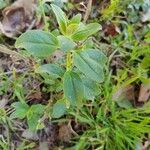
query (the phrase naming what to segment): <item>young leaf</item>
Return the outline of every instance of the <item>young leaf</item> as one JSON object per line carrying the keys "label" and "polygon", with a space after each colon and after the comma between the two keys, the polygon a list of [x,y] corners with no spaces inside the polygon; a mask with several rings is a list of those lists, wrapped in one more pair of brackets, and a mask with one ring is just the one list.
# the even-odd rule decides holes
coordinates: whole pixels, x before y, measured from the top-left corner
{"label": "young leaf", "polygon": [[35,131],[37,128],[38,122],[41,116],[40,116],[37,114],[33,114],[33,116],[32,114],[30,118],[27,118],[27,120],[28,126],[30,131]]}
{"label": "young leaf", "polygon": [[53,108],[52,117],[55,118],[59,118],[65,114],[66,108],[65,102],[63,98],[62,100],[58,100],[54,105]]}
{"label": "young leaf", "polygon": [[40,115],[44,113],[44,107],[45,109],[44,105],[38,104],[34,104],[36,105],[32,105],[30,108],[31,111],[35,114],[39,114]]}
{"label": "young leaf", "polygon": [[100,24],[96,23],[91,23],[83,27],[78,29],[72,36],[72,39],[75,41],[85,40],[87,38],[91,35],[95,33],[101,29],[101,28]]}
{"label": "young leaf", "polygon": [[45,64],[43,65],[38,68],[37,68],[36,72],[41,73],[47,73],[53,77],[56,78],[62,77],[63,76],[65,71],[63,70],[65,69],[63,69],[59,66],[55,64]]}
{"label": "young leaf", "polygon": [[61,9],[61,8],[53,4],[51,4],[52,9],[56,17],[57,21],[59,25],[60,31],[64,34],[66,31],[68,20],[65,14]]}
{"label": "young leaf", "polygon": [[89,57],[88,53],[85,51],[81,52],[77,53],[75,51],[73,55],[74,61],[74,65],[83,73],[89,78],[94,81],[99,82],[103,82],[104,78],[103,68],[102,68],[100,63],[96,62],[92,57]]}
{"label": "young leaf", "polygon": [[81,21],[81,16],[82,18],[81,14],[78,14],[74,16],[73,17],[70,21],[69,24],[79,24]]}
{"label": "young leaf", "polygon": [[18,48],[24,48],[29,51],[29,52],[35,56],[40,57],[45,57],[51,54],[59,47],[59,43],[56,37],[52,34],[44,31],[38,30],[31,30],[29,31],[28,31],[22,34],[16,41],[15,46]]}
{"label": "young leaf", "polygon": [[58,39],[60,43],[60,50],[64,51],[65,52],[69,51],[75,48],[76,44],[75,42],[74,42],[70,39],[64,36],[58,36]]}
{"label": "young leaf", "polygon": [[75,33],[78,28],[78,24],[71,24],[67,26],[66,35],[69,36],[70,36]]}
{"label": "young leaf", "polygon": [[29,107],[26,103],[16,102],[11,105],[15,110],[10,116],[12,118],[17,118],[21,119],[25,118],[27,113],[29,109]]}
{"label": "young leaf", "polygon": [[28,111],[27,114],[27,122],[30,130],[34,131],[35,130],[36,130],[38,123],[38,122],[40,118],[43,114],[44,113],[44,109],[45,107],[43,105],[39,104],[34,104],[36,105],[32,105]]}
{"label": "young leaf", "polygon": [[65,96],[69,101],[71,105],[78,106],[81,104],[84,96],[84,89],[82,81],[78,75],[78,74],[75,73],[71,71],[67,71],[64,75],[64,92]]}

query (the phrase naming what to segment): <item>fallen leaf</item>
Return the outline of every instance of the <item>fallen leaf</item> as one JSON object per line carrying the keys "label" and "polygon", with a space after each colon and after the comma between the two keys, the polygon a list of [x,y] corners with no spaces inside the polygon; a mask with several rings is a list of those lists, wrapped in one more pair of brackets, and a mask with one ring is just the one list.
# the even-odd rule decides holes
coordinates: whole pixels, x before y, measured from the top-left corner
{"label": "fallen leaf", "polygon": [[36,1],[30,0],[17,0],[11,5],[5,8],[2,13],[3,15],[3,19],[1,23],[0,24],[0,31],[5,35],[8,37],[13,37],[19,34],[20,33],[30,25],[32,21],[34,16],[35,6],[36,5]]}
{"label": "fallen leaf", "polygon": [[133,85],[129,85],[123,88],[120,88],[119,90],[114,93],[113,98],[113,99],[117,101],[119,99],[124,99],[124,98],[130,101],[134,101],[135,99],[134,86]]}
{"label": "fallen leaf", "polygon": [[30,96],[29,94],[27,98],[30,100],[38,100],[38,101],[42,99],[42,93],[39,91],[34,92],[36,93],[31,93]]}
{"label": "fallen leaf", "polygon": [[65,142],[69,142],[71,138],[72,134],[72,132],[68,125],[62,125],[61,127],[60,125],[59,131],[59,135],[58,136],[61,141]]}
{"label": "fallen leaf", "polygon": [[147,85],[141,84],[139,95],[138,102],[145,102],[149,99],[150,95],[150,84]]}
{"label": "fallen leaf", "polygon": [[120,34],[120,29],[115,25],[112,23],[108,24],[107,24],[103,27],[105,35],[107,36],[111,35],[109,36],[116,36],[119,32]]}

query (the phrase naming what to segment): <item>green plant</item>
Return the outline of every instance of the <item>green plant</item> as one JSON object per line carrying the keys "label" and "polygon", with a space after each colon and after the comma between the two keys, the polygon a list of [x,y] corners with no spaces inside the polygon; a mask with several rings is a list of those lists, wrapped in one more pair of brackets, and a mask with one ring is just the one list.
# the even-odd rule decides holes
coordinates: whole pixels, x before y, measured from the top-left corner
{"label": "green plant", "polygon": [[[98,49],[93,48],[93,45],[89,44],[88,39],[91,35],[99,31],[102,27],[97,23],[91,23],[86,25],[81,22],[81,16],[82,15],[78,14],[69,20],[63,11],[57,6],[52,4],[51,6],[54,13],[56,17],[59,27],[60,31],[63,35],[55,35],[54,32],[50,32],[38,30],[34,30],[28,31],[20,36],[16,41],[16,47],[25,49],[35,57],[42,59],[50,56],[58,49],[63,52],[64,56],[63,55],[64,60],[60,63],[55,62],[50,64],[45,64],[35,68],[35,72],[40,74],[44,78],[48,80],[50,85],[53,85],[53,91],[57,91],[59,86],[59,91],[63,91],[64,95],[61,99],[57,101],[53,108],[52,116],[57,118],[64,114],[66,107],[70,106],[79,108],[83,105],[85,100],[94,100],[94,97],[99,94],[100,89],[99,83],[102,83],[104,80],[104,72],[105,64],[107,60],[106,56]],[[12,115],[18,118],[23,119],[26,115],[29,121],[28,109],[31,110],[27,104],[21,103],[16,103],[12,105],[16,110]],[[59,108],[64,109],[59,112],[59,115],[55,113]],[[24,110],[27,114],[23,113],[23,116],[19,116],[22,114],[19,112]]]}
{"label": "green plant", "polygon": [[81,135],[76,137],[73,142],[76,142],[75,146],[70,148],[71,149],[77,150],[84,149],[88,150],[92,149],[101,150],[107,149],[106,150],[114,149],[112,150],[129,150],[136,149],[137,145],[141,143],[143,139],[147,139],[147,135],[150,131],[150,120],[149,116],[150,112],[149,106],[150,108],[150,103],[145,104],[143,107],[139,108],[135,108],[131,107],[132,108],[123,109],[117,106],[115,102],[115,101],[112,100],[113,90],[112,92],[113,86],[110,81],[111,79],[111,75],[108,75],[103,85],[103,90],[101,93],[100,98],[101,96],[101,101],[97,100],[93,102],[91,106],[82,108],[76,113],[73,111],[68,112],[75,117],[77,122],[77,124],[79,124],[86,127]]}
{"label": "green plant", "polygon": [[39,121],[44,112],[44,106],[40,104],[38,104],[30,106],[25,103],[17,102],[16,102],[12,104],[12,107],[16,110],[11,114],[10,118],[11,116],[11,119],[17,118],[21,119],[25,119],[23,118],[27,117],[27,121],[29,128],[29,129],[33,130],[40,129],[42,127],[42,123],[40,122]]}
{"label": "green plant", "polygon": [[[138,109],[136,109],[132,108],[127,110],[122,110],[118,109],[115,105],[112,108],[116,110],[112,113],[108,112],[109,110],[107,112],[107,105],[103,105],[98,109],[96,117],[92,115],[91,115],[90,111],[86,108],[79,111],[78,114],[72,113],[71,114],[75,117],[76,117],[78,121],[81,124],[88,126],[87,128],[81,136],[77,137],[77,142],[75,147],[74,148],[75,150],[84,149],[88,150],[89,149],[96,149],[101,150],[106,149],[111,150],[109,149],[120,150],[128,150],[135,149],[137,143],[141,143],[142,139],[146,139],[146,133],[149,133],[150,131],[149,125],[150,121],[149,117],[149,106],[146,106],[142,108]],[[97,109],[95,105],[95,110]]]}

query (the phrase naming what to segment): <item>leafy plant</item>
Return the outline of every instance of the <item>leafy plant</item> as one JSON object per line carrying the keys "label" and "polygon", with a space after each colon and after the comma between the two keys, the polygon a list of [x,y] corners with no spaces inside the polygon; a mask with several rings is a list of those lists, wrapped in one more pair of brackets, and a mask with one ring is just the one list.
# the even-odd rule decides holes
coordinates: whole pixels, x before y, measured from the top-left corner
{"label": "leafy plant", "polygon": [[41,125],[39,121],[39,120],[43,114],[44,112],[44,106],[40,104],[38,104],[30,106],[25,103],[17,102],[16,102],[12,104],[12,106],[15,110],[11,115],[10,117],[13,119],[15,118],[24,119],[26,117],[27,117],[27,121],[29,128],[29,129],[34,130],[39,129],[40,125]]}
{"label": "leafy plant", "polygon": [[[104,70],[105,64],[107,60],[106,56],[98,49],[92,47],[87,47],[86,40],[92,35],[99,31],[102,27],[97,23],[91,23],[86,25],[81,22],[81,16],[82,15],[78,14],[69,20],[64,12],[56,5],[52,4],[51,6],[54,13],[56,17],[59,27],[59,29],[62,34],[57,36],[52,32],[43,31],[39,30],[32,30],[28,31],[20,36],[16,41],[16,47],[25,49],[34,56],[42,59],[50,56],[58,49],[63,52],[64,56],[64,63],[57,63],[46,64],[42,65],[35,69],[35,73],[40,73],[44,78],[47,74],[50,80],[55,82],[59,82],[62,84],[61,89],[63,90],[64,96],[65,101],[58,100],[54,106],[52,116],[58,117],[64,114],[64,110],[60,111],[59,115],[57,116],[54,109],[58,109],[59,107],[58,102],[61,101],[61,104],[66,105],[66,103],[73,106],[80,108],[83,104],[83,100],[87,99],[92,100],[98,94],[99,88],[99,83],[102,83],[104,80]],[[32,110],[33,107],[29,108],[30,107],[26,104],[15,103],[12,107],[16,108],[16,112],[12,115],[21,119],[27,116],[29,125],[31,126],[29,117],[28,112]],[[23,114],[23,116],[19,116],[22,115],[18,112],[23,110],[27,112],[27,114]],[[90,85],[88,85],[88,80],[90,81]],[[60,109],[66,109],[64,107]]]}

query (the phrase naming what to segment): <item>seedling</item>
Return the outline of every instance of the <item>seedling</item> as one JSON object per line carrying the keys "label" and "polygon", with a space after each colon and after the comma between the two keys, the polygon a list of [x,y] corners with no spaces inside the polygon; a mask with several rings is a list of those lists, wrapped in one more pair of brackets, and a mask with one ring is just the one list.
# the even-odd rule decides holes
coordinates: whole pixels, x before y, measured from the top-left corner
{"label": "seedling", "polygon": [[[93,48],[87,41],[89,37],[99,31],[102,27],[97,23],[91,23],[86,25],[81,22],[81,15],[79,14],[75,15],[74,17],[69,20],[63,11],[57,6],[52,4],[51,6],[54,13],[56,17],[61,35],[55,36],[54,32],[50,32],[38,30],[32,30],[28,31],[20,36],[16,41],[16,48],[24,48],[35,57],[42,59],[52,55],[58,49],[63,52],[65,60],[65,67],[63,63],[62,64],[54,63],[41,65],[41,66],[35,69],[36,73],[45,73],[49,75],[50,79],[55,81],[58,79],[63,85],[62,91],[63,89],[64,96],[62,100],[58,100],[54,106],[54,109],[61,109],[65,109],[64,105],[80,108],[83,104],[83,100],[94,100],[94,97],[98,94],[99,90],[99,83],[102,83],[104,80],[104,67],[107,60],[106,56],[98,49]],[[61,110],[59,115],[55,114],[55,110],[53,110],[53,117],[59,117],[64,114],[64,110]]]}

